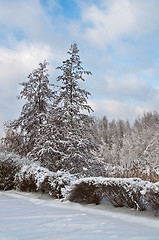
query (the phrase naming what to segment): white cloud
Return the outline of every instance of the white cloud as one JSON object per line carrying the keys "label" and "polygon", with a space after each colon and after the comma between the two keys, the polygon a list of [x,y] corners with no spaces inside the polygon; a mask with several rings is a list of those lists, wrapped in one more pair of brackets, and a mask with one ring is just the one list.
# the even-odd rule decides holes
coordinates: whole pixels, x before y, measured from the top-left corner
{"label": "white cloud", "polygon": [[150,1],[126,0],[102,0],[98,5],[96,4],[89,5],[85,4],[81,4],[82,14],[82,19],[83,23],[82,28],[85,24],[85,30],[83,36],[85,39],[99,47],[103,47],[107,44],[112,44],[118,40],[125,36],[130,36],[135,39],[140,37],[157,29],[158,29],[158,24],[159,16],[157,12],[157,5],[159,8],[159,4],[154,0]]}
{"label": "white cloud", "polygon": [[110,99],[104,99],[95,101],[89,101],[89,102],[91,106],[95,110],[94,115],[99,116],[97,117],[101,116],[100,117],[105,115],[106,116],[110,119],[108,120],[117,119],[128,119],[133,122],[136,117],[142,114],[143,114],[144,111],[149,111],[149,109],[147,108],[143,108],[139,106],[134,106],[130,104],[119,101],[112,99],[108,98]]}
{"label": "white cloud", "polygon": [[155,111],[153,110],[159,111],[159,87],[156,87],[154,90],[154,92],[153,97],[149,98],[144,102],[143,103],[144,108],[146,106],[150,107],[148,108],[152,110],[150,111]]}
{"label": "white cloud", "polygon": [[49,18],[45,13],[41,5],[39,0],[35,0],[33,1],[29,0],[25,1],[17,0],[13,1],[7,0],[5,1],[1,0],[0,3],[0,11],[1,13],[0,18],[0,22],[7,30],[9,37],[13,37],[13,35],[17,35],[21,34],[25,36],[23,37],[29,38],[33,38],[31,39],[38,40],[39,38],[43,39],[46,39],[48,35],[48,29],[51,29],[51,23]]}
{"label": "white cloud", "polygon": [[144,112],[155,111],[159,111],[159,89],[158,87],[153,91],[153,95],[150,97],[138,99],[131,100],[122,101],[124,100],[116,99],[113,95],[111,96],[107,96],[103,97],[100,99],[92,100],[94,99],[89,100],[90,107],[91,106],[94,110],[93,116],[94,115],[98,117],[101,117],[105,115],[111,120],[114,119],[128,119],[132,122],[139,116],[141,116]]}
{"label": "white cloud", "polygon": [[18,45],[17,45],[15,49],[9,49],[2,47],[0,47],[0,65],[1,63],[0,74],[1,78],[0,79],[0,85],[1,89],[3,89],[7,90],[8,87],[13,85],[18,82],[23,80],[24,77],[37,66],[39,62],[52,59],[57,60],[57,56],[53,54],[51,49],[48,45],[38,44],[29,44],[24,42]]}
{"label": "white cloud", "polygon": [[108,98],[113,98],[116,100],[130,102],[130,101],[137,102],[147,101],[147,99],[151,99],[154,97],[155,91],[155,90],[149,82],[145,81],[143,77],[142,76],[141,77],[139,72],[135,74],[136,73],[128,72],[123,73],[119,72],[119,75],[115,68],[114,73],[110,74],[104,73],[103,74],[98,76],[98,74],[94,75],[86,82],[87,86],[87,89],[92,93],[92,97],[97,99]]}
{"label": "white cloud", "polygon": [[85,34],[85,37],[91,41],[92,41],[98,44],[109,43],[117,39],[120,35],[128,32],[132,27],[135,23],[135,18],[133,14],[133,12],[130,5],[127,1],[122,1],[122,5],[120,0],[115,2],[115,4],[113,0],[113,4],[109,7],[109,10],[105,9],[105,10],[100,9],[96,6],[94,5],[90,6],[87,10],[83,12],[83,17],[84,21],[86,21],[90,22],[93,26],[93,27],[88,28]]}
{"label": "white cloud", "polygon": [[141,78],[136,76],[136,75],[128,73],[125,74],[120,76],[113,77],[111,76],[107,76],[105,82],[105,90],[106,94],[110,96],[114,96],[114,98],[126,99],[130,99],[143,100],[153,96],[154,91],[151,85],[145,81]]}

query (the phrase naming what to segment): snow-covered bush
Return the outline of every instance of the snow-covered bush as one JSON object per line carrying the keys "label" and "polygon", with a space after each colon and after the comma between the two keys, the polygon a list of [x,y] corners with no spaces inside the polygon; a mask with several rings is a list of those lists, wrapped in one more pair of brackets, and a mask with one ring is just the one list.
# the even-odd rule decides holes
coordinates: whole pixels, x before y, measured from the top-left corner
{"label": "snow-covered bush", "polygon": [[95,180],[90,178],[91,179],[87,178],[87,180],[85,179],[77,180],[71,187],[68,193],[67,198],[70,201],[74,202],[90,204],[92,203],[99,204],[101,200],[101,197],[102,193],[100,194],[96,186],[95,185]]}
{"label": "snow-covered bush", "polygon": [[57,198],[63,198],[67,187],[71,184],[71,182],[75,180],[75,177],[71,175],[67,172],[60,171],[54,172],[52,172],[47,169],[37,165],[38,164],[35,164],[31,165],[27,165],[22,168],[16,176],[16,188],[19,190],[24,191],[35,192],[39,192],[51,195],[51,196]]}
{"label": "snow-covered bush", "polygon": [[148,185],[145,191],[143,191],[143,200],[146,207],[146,209],[155,210],[157,213],[159,210],[159,182],[156,183]]}
{"label": "snow-covered bush", "polygon": [[66,191],[69,186],[73,181],[77,179],[75,176],[71,175],[67,172],[62,171],[52,172],[47,169],[42,167],[37,163],[30,163],[30,161],[24,158],[20,158],[18,155],[6,153],[4,152],[0,152],[0,190],[8,190],[15,189],[23,191],[35,192],[39,192],[50,195],[56,198],[60,198],[64,197]]}
{"label": "snow-covered bush", "polygon": [[15,176],[20,169],[25,162],[25,165],[27,161],[26,159],[22,159],[18,156],[14,154],[2,152],[1,150],[0,155],[0,190],[10,190],[14,188],[15,186],[15,181],[14,183]]}
{"label": "snow-covered bush", "polygon": [[101,200],[102,201],[110,202],[113,206],[118,207],[123,207],[123,206],[140,210],[144,210],[149,209],[157,211],[159,210],[159,183],[152,183],[144,181],[140,179],[135,178],[131,179],[109,178],[86,178],[84,179],[80,179],[74,182],[70,189],[68,194],[67,199],[74,202],[86,203],[90,204],[91,203],[100,204]]}

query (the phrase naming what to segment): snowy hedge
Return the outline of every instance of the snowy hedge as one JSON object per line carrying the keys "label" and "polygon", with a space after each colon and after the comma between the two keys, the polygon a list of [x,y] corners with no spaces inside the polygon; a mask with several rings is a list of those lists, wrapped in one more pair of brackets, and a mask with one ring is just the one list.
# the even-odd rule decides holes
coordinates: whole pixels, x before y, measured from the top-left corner
{"label": "snowy hedge", "polygon": [[34,163],[32,164],[25,159],[20,159],[18,156],[11,154],[0,153],[0,190],[9,190],[14,189],[24,191],[35,192],[39,192],[43,194],[48,194],[55,198],[61,198],[75,202],[91,204],[92,203],[99,204],[102,202],[107,202],[111,203],[114,207],[123,207],[123,206],[140,210],[152,210],[159,211],[159,182],[155,183],[144,181],[138,178],[115,178],[93,177],[83,178],[79,179],[74,175],[73,175],[68,172],[62,171],[52,172],[47,169],[42,167],[39,165]]}
{"label": "snowy hedge", "polygon": [[90,178],[80,179],[74,182],[70,189],[68,194],[67,199],[74,202],[86,203],[90,204],[92,203],[99,204],[104,201],[109,202],[116,207],[123,207],[123,206],[140,210],[148,210],[146,209],[159,211],[159,183],[151,183],[147,181],[144,181],[140,179],[134,179],[105,178],[100,177],[98,178]]}
{"label": "snowy hedge", "polygon": [[0,190],[10,190],[14,189],[23,191],[34,192],[40,192],[44,194],[48,194],[55,198],[63,198],[68,187],[71,185],[72,181],[75,181],[77,178],[67,172],[62,171],[52,172],[47,169],[42,167],[36,163],[30,163],[30,161],[24,158],[20,158],[18,155],[0,152]]}
{"label": "snowy hedge", "polygon": [[15,181],[14,183],[15,176],[20,169],[21,169],[22,165],[27,163],[27,161],[26,159],[22,159],[18,156],[14,154],[9,154],[4,152],[0,152],[0,190],[10,190],[14,188],[15,188]]}
{"label": "snowy hedge", "polygon": [[47,169],[42,167],[35,164],[31,165],[27,165],[23,167],[22,168],[16,176],[15,181],[16,188],[17,190],[33,192],[40,192],[44,194],[48,194],[56,198],[63,198],[67,189],[76,178],[67,172],[60,171],[54,172],[52,172]]}

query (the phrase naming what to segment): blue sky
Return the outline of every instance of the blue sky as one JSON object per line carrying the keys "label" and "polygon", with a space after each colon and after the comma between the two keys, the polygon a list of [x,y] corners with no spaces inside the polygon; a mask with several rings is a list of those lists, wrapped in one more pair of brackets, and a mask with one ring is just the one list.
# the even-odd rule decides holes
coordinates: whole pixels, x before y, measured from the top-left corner
{"label": "blue sky", "polygon": [[23,102],[15,98],[20,92],[19,82],[27,81],[27,76],[31,71],[37,67],[40,62],[46,59],[49,62],[50,80],[54,82],[58,73],[55,69],[67,56],[67,52],[72,42],[77,42],[80,51],[80,55],[84,69],[92,71],[93,75],[88,77],[83,86],[93,94],[89,100],[90,105],[94,108],[94,115],[101,117],[105,115],[110,119],[129,119],[131,122],[145,111],[159,111],[159,13],[158,15],[159,4],[159,0],[22,0],[0,0],[0,77],[0,135],[2,135],[3,122],[15,119],[19,116]]}

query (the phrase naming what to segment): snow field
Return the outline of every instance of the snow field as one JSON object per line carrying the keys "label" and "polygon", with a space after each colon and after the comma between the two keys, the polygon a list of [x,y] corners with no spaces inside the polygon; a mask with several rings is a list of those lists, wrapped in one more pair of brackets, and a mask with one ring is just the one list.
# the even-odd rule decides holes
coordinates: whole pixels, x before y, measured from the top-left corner
{"label": "snow field", "polygon": [[62,202],[59,200],[53,200],[50,198],[41,198],[42,195],[27,193],[23,193],[12,191],[7,192],[0,192],[0,240],[32,240],[36,239],[41,240],[82,240],[80,239],[89,240],[109,240],[113,239],[124,240],[158,240],[159,232],[159,219],[155,217],[149,217],[135,211],[112,208],[107,208],[102,206],[88,205],[82,205],[69,202]]}

